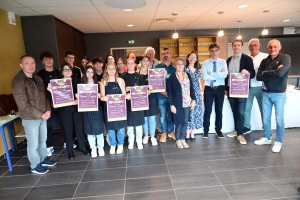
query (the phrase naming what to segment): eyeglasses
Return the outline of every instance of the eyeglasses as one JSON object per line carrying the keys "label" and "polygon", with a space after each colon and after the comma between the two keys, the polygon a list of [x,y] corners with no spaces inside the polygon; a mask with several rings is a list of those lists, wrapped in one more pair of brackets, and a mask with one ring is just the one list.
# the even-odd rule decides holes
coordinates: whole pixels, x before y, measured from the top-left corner
{"label": "eyeglasses", "polygon": [[258,47],[258,44],[253,44],[255,45],[249,45],[249,47]]}
{"label": "eyeglasses", "polygon": [[75,57],[73,56],[67,56],[68,59],[75,59]]}
{"label": "eyeglasses", "polygon": [[63,69],[64,72],[71,72],[73,70],[71,69]]}

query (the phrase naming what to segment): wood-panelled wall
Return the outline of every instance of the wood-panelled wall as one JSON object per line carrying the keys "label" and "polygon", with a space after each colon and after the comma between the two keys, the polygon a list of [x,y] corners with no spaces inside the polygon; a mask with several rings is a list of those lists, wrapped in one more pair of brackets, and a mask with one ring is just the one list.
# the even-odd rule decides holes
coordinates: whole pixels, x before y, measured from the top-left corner
{"label": "wood-panelled wall", "polygon": [[70,51],[74,52],[75,56],[75,65],[80,67],[81,63],[80,58],[85,55],[85,53],[84,34],[81,32],[75,29],[69,25],[57,19],[55,21],[55,25],[57,38],[58,50],[60,62],[61,64],[66,61],[65,60],[65,52]]}

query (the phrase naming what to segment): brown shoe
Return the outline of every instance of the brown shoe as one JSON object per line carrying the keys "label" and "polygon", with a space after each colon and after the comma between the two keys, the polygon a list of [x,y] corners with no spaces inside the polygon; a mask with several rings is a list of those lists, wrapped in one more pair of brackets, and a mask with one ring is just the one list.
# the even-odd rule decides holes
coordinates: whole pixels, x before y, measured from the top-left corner
{"label": "brown shoe", "polygon": [[168,134],[168,137],[173,138],[171,139],[176,140],[176,137],[174,132],[172,132]]}
{"label": "brown shoe", "polygon": [[158,129],[155,130],[155,132],[159,133],[157,134],[162,134],[162,131]]}
{"label": "brown shoe", "polygon": [[237,131],[235,130],[234,129],[231,133],[227,134],[227,137],[231,137],[230,138],[238,136],[237,135]]}
{"label": "brown shoe", "polygon": [[189,146],[186,142],[185,140],[181,140],[181,142],[184,148],[189,148]]}
{"label": "brown shoe", "polygon": [[247,144],[247,142],[244,137],[243,135],[239,135],[238,137],[237,135],[237,138],[241,144]]}
{"label": "brown shoe", "polygon": [[181,140],[177,140],[176,142],[176,146],[180,149],[183,149],[183,145]]}
{"label": "brown shoe", "polygon": [[160,140],[159,141],[163,143],[166,142],[167,137],[166,134],[161,134]]}

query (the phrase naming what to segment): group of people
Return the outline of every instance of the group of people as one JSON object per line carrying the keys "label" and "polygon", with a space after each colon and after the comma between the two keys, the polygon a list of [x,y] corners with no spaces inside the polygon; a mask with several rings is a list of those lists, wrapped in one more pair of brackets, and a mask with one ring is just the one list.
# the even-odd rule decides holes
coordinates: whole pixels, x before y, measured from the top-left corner
{"label": "group of people", "polygon": [[[192,50],[185,59],[178,57],[171,63],[172,51],[168,48],[163,48],[160,55],[162,62],[155,59],[155,50],[151,47],[147,48],[139,64],[136,64],[136,56],[132,53],[128,55],[125,62],[122,58],[116,59],[110,54],[104,59],[96,57],[90,63],[85,55],[81,60],[82,67],[74,66],[75,54],[69,51],[65,55],[65,61],[58,70],[54,68],[53,54],[46,52],[41,54],[40,59],[45,67],[35,74],[36,65],[33,57],[26,55],[22,56],[20,62],[21,71],[14,78],[12,82],[12,91],[20,113],[20,117],[26,133],[28,157],[31,164],[31,169],[33,173],[43,174],[48,172],[48,166],[53,166],[57,163],[48,159],[54,151],[52,129],[56,126],[60,126],[69,160],[74,158],[74,138],[76,138],[78,147],[85,155],[89,155],[93,158],[105,155],[104,146],[104,136],[107,132],[107,140],[110,146],[110,154],[122,154],[125,136],[128,135],[128,149],[133,149],[136,145],[139,150],[150,141],[154,147],[158,144],[157,137],[161,143],[166,142],[168,137],[174,139],[178,148],[189,148],[189,142],[195,141],[195,131],[203,127],[203,139],[208,138],[212,108],[213,103],[215,103],[215,134],[220,138],[224,138],[222,131],[222,115],[224,95],[228,96],[234,119],[234,130],[226,136],[231,137],[236,137],[241,144],[246,144],[247,142],[243,135],[251,132],[251,111],[254,97],[256,97],[261,113],[263,124],[264,136],[253,143],[258,145],[272,144],[271,127],[271,121],[272,106],[274,105],[276,113],[276,137],[272,152],[280,152],[284,131],[284,107],[286,99],[285,89],[291,62],[290,56],[280,53],[281,47],[280,40],[271,40],[267,46],[268,54],[260,52],[260,44],[258,39],[254,38],[249,41],[248,47],[250,51],[249,55],[242,54],[243,41],[236,39],[232,42],[233,55],[226,60],[219,58],[220,45],[216,43],[211,44],[208,48],[211,58],[205,61],[200,69],[197,52]],[[83,112],[78,112],[76,97],[73,105],[62,107],[55,109],[51,106],[52,98],[51,94],[50,79],[72,78],[73,96],[77,97],[77,84],[99,84],[99,99],[97,111]],[[127,120],[109,122],[106,110],[107,95],[122,94],[126,95]],[[249,74],[250,78],[249,98],[232,98],[229,93],[230,82],[229,73]],[[149,110],[139,111],[132,111],[130,89],[134,86],[148,86]],[[166,86],[166,92],[152,93],[153,88],[148,82],[148,69],[163,68],[165,72]],[[203,78],[205,87],[200,85]],[[91,151],[86,145],[87,138]]]}

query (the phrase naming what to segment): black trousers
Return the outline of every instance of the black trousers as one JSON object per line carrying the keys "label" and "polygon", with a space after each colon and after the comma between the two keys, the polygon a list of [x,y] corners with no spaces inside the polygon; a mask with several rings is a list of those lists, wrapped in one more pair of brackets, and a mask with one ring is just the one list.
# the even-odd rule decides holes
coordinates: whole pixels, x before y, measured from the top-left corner
{"label": "black trousers", "polygon": [[204,104],[205,108],[204,115],[204,119],[203,124],[204,128],[204,132],[209,132],[210,122],[210,118],[212,110],[213,102],[215,102],[215,111],[216,115],[215,124],[215,130],[217,131],[221,131],[222,127],[222,114],[223,106],[225,91],[225,87],[223,86],[219,86],[215,87],[205,86],[204,95]]}
{"label": "black trousers", "polygon": [[234,98],[228,97],[229,102],[233,113],[234,122],[235,126],[235,130],[237,131],[237,135],[243,135],[244,129],[244,114],[246,106],[246,102],[247,98]]}
{"label": "black trousers", "polygon": [[66,149],[68,153],[72,152],[73,150],[73,129],[75,128],[76,135],[79,149],[86,149],[85,138],[83,126],[83,114],[77,111],[77,106],[67,106],[65,107],[58,108],[58,112],[60,119],[62,123],[62,128],[64,133],[64,137],[66,141]]}

